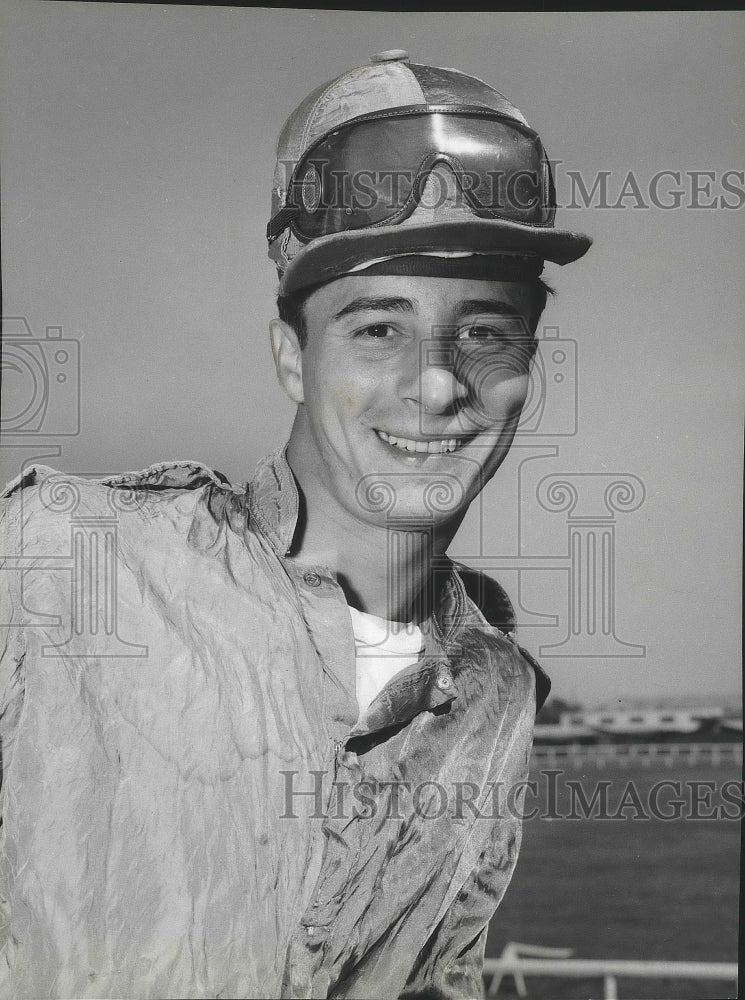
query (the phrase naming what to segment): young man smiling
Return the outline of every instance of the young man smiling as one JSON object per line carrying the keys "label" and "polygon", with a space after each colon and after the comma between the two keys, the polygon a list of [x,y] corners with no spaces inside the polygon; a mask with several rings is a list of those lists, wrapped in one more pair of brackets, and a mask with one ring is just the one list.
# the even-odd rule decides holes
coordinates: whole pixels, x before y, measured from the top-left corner
{"label": "young man smiling", "polygon": [[1,575],[11,622],[0,666],[5,937],[0,965],[0,993],[21,997],[479,997],[486,928],[512,876],[521,839],[517,790],[527,774],[533,717],[548,684],[536,662],[516,644],[510,603],[497,583],[450,563],[446,550],[470,504],[507,456],[525,400],[538,320],[546,300],[543,260],[566,264],[586,252],[590,239],[554,229],[554,197],[548,162],[538,137],[506,98],[472,76],[410,63],[406,53],[392,50],[314,91],[292,115],[280,136],[268,249],[280,272],[279,313],[270,332],[279,381],[298,409],[288,446],[260,463],[249,485],[237,489],[195,462],[170,463],[96,482],[33,467],[6,490],[2,511],[19,570]]}
{"label": "young man smiling", "polygon": [[[368,275],[364,271],[332,280],[311,293],[302,304],[302,343],[291,321],[274,320],[271,333],[279,380],[298,408],[286,454],[305,501],[305,520],[298,541],[298,559],[332,561],[351,605],[395,622],[409,621],[413,602],[429,577],[432,557],[443,556],[470,504],[501,464],[510,447],[528,388],[529,365],[535,344],[533,334],[545,292],[539,283],[449,277]],[[400,562],[391,564],[388,536],[397,522],[411,523]],[[375,488],[387,488],[390,503],[382,509],[364,502],[364,491]],[[430,493],[439,485],[450,499],[433,508]]]}

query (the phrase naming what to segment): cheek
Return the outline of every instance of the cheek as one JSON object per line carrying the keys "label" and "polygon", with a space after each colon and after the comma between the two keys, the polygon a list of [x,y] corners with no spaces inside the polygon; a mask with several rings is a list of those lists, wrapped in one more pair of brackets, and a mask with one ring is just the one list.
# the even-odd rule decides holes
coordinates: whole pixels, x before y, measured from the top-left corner
{"label": "cheek", "polygon": [[514,375],[514,373],[507,377],[503,376],[486,378],[472,390],[472,406],[480,423],[485,426],[512,418],[520,413],[527,398],[529,387],[529,378],[527,374]]}
{"label": "cheek", "polygon": [[343,416],[353,416],[363,411],[369,403],[370,395],[364,387],[352,382],[346,381],[330,390],[326,399],[326,409]]}
{"label": "cheek", "polygon": [[340,372],[328,373],[315,377],[306,389],[306,404],[310,404],[311,415],[317,422],[326,427],[350,421],[367,410],[375,398],[375,388],[363,378],[352,378]]}
{"label": "cheek", "polygon": [[525,373],[505,381],[502,388],[505,404],[509,409],[511,415],[521,410],[527,398],[529,387],[529,376]]}

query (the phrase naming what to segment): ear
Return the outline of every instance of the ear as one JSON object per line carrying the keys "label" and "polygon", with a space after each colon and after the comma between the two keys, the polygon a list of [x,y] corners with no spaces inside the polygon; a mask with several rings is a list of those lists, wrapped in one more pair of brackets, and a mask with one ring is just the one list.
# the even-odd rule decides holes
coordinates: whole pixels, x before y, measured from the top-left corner
{"label": "ear", "polygon": [[299,405],[304,403],[304,395],[302,373],[302,352],[294,329],[281,319],[275,318],[270,323],[269,331],[272,351],[278,379],[281,386],[292,401]]}

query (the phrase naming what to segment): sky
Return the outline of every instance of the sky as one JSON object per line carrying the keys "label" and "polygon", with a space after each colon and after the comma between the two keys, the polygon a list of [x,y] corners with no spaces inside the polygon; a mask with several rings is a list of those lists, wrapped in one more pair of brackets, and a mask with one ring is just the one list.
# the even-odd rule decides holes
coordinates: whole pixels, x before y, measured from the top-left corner
{"label": "sky", "polygon": [[[498,577],[518,605],[521,639],[552,675],[556,695],[592,706],[689,699],[716,705],[739,691],[743,378],[745,158],[745,18],[741,12],[410,14],[122,4],[8,2],[2,9],[1,134],[5,401],[0,470],[5,481],[32,460],[71,472],[102,475],[170,459],[197,459],[242,483],[262,455],[285,442],[294,412],[276,383],[267,336],[277,281],[264,242],[276,136],[285,118],[309,91],[383,49],[406,48],[415,62],[460,68],[506,93],[538,131],[555,166],[560,227],[591,234],[595,244],[582,262],[545,271],[557,294],[543,317],[544,339],[533,402],[513,453],[471,511],[449,551]],[[610,639],[583,627],[568,645],[573,545],[607,532],[615,619]],[[46,411],[38,406],[38,374],[46,363],[50,387]],[[574,510],[559,509],[560,482],[578,491]],[[542,371],[549,383],[542,412],[537,405]],[[622,483],[615,508],[605,502],[611,484]]]}

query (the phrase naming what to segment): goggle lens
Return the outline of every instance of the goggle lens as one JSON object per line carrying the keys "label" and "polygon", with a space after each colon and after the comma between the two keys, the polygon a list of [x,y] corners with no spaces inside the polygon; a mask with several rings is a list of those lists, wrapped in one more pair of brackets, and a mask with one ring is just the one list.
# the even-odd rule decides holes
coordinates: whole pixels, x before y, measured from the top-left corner
{"label": "goggle lens", "polygon": [[311,240],[321,236],[397,222],[411,214],[420,201],[431,170],[439,162],[448,163],[457,177],[459,194],[477,215],[536,225],[551,225],[554,213],[553,185],[546,155],[536,133],[494,113],[454,111],[398,112],[379,117],[369,116],[339,128],[311,147],[293,171],[286,203],[293,210],[292,227],[302,239]]}

